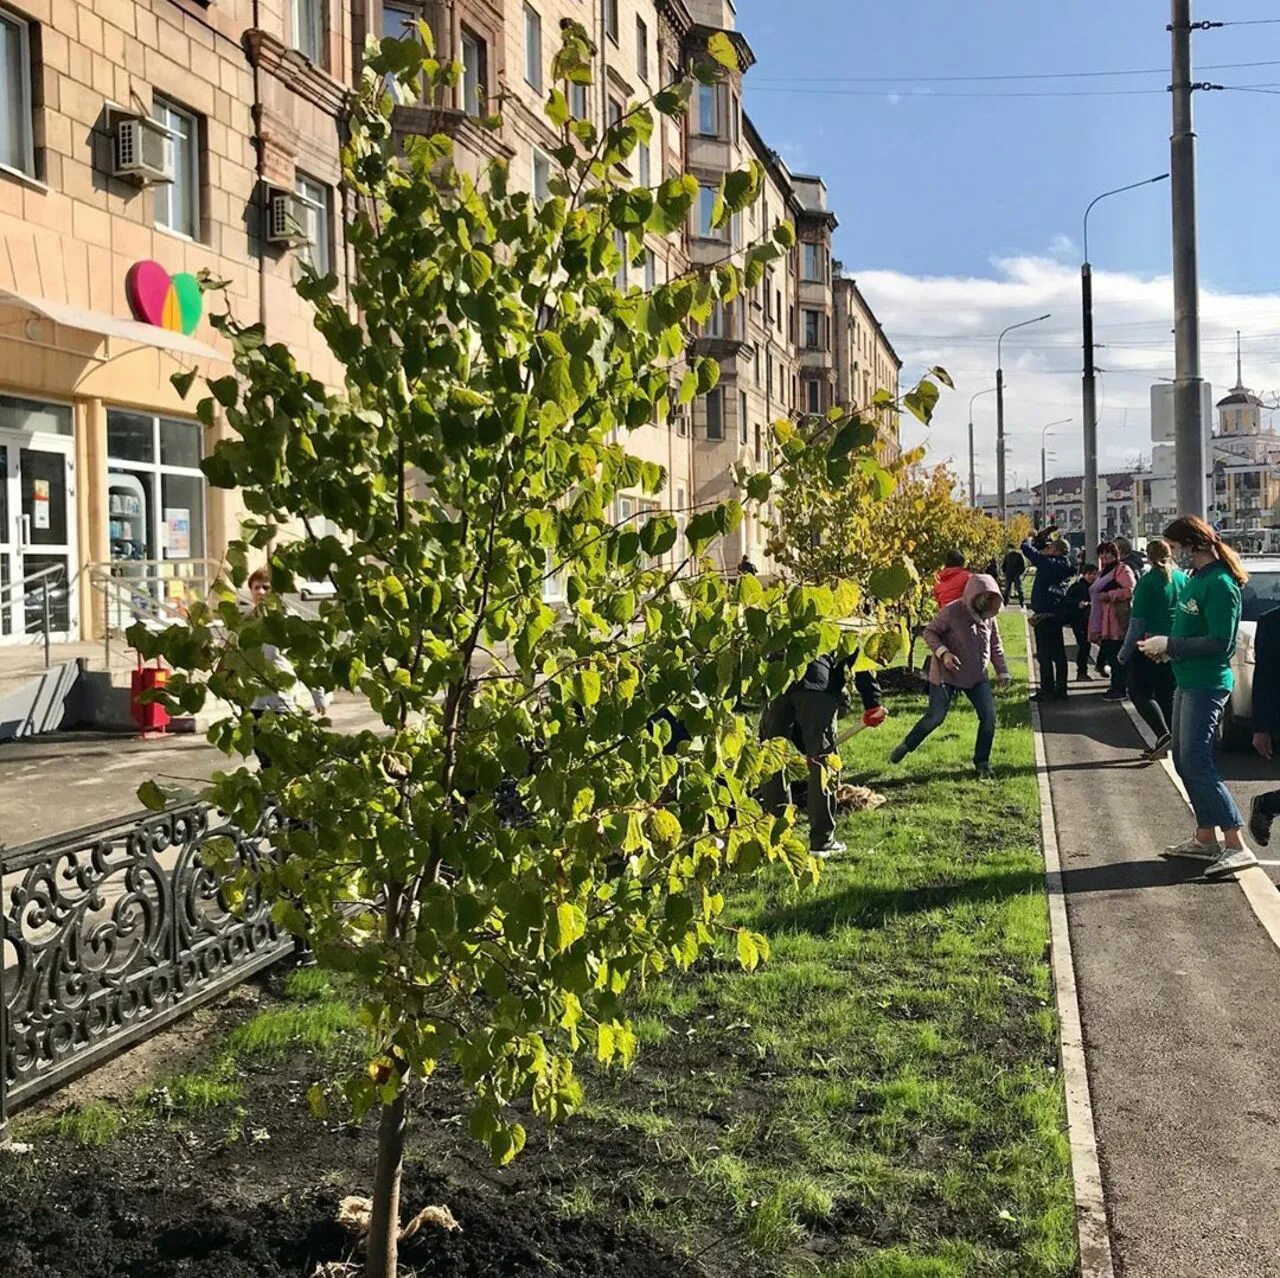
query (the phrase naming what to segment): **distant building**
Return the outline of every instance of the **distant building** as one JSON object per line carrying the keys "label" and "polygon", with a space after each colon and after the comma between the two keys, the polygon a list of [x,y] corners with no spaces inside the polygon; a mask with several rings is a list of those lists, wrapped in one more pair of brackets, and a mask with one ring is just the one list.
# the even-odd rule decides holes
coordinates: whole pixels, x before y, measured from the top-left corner
{"label": "distant building", "polygon": [[[1099,475],[1103,493],[1099,525],[1103,537],[1134,536],[1138,529],[1137,480],[1150,477],[1126,472]],[[1068,535],[1075,534],[1076,544],[1083,544],[1084,525],[1083,476],[1077,475],[1051,478],[1046,485],[1048,522],[1055,525]],[[1040,527],[1044,521],[1045,504],[1040,484],[1011,490],[1006,496],[1006,508],[1009,515],[1024,514]],[[997,495],[980,493],[977,502],[979,508],[990,514],[998,513],[999,504]]]}

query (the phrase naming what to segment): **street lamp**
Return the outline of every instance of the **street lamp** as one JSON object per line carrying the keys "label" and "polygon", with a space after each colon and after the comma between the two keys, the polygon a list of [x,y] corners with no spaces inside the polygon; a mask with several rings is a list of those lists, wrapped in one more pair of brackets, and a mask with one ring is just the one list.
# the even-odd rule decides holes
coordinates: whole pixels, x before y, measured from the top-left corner
{"label": "street lamp", "polygon": [[1047,313],[1038,317],[1011,325],[1002,331],[998,338],[997,351],[996,391],[997,395],[997,479],[999,514],[1001,522],[1005,522],[1007,517],[1005,472],[1002,349],[1003,338],[1011,331],[1049,319],[1051,315]]}
{"label": "street lamp", "polygon": [[1049,423],[1042,430],[1041,461],[1041,528],[1047,527],[1049,522],[1048,513],[1047,472],[1047,454],[1046,450],[1047,438],[1052,433],[1054,427],[1068,424],[1073,420],[1069,418]]}
{"label": "street lamp", "polygon": [[985,395],[994,393],[997,387],[993,387],[977,392],[971,398],[969,404],[968,439],[969,449],[969,485],[971,506],[976,508],[976,484],[974,438],[973,406],[976,399]]}
{"label": "street lamp", "polygon": [[1082,333],[1084,361],[1083,402],[1084,471],[1083,494],[1085,525],[1085,545],[1090,548],[1098,544],[1100,535],[1099,524],[1100,493],[1098,481],[1096,383],[1094,358],[1092,295],[1092,274],[1088,249],[1088,216],[1097,203],[1108,197],[1167,180],[1170,174],[1165,174],[1105,192],[1094,199],[1086,209],[1083,221],[1083,241],[1084,261],[1081,268],[1083,324]]}

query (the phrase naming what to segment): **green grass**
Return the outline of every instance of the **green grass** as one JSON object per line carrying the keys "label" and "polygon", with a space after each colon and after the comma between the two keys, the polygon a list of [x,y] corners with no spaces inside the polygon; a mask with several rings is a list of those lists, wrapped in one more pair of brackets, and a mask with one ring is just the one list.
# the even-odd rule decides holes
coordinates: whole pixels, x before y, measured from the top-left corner
{"label": "green grass", "polygon": [[[976,719],[963,701],[922,749],[895,769],[886,757],[925,705],[923,696],[895,697],[884,729],[861,734],[849,744],[848,770],[889,796],[886,807],[841,822],[850,855],[827,865],[818,888],[799,895],[777,879],[758,883],[732,901],[733,917],[769,934],[773,958],[753,975],[721,963],[686,980],[650,988],[639,1009],[644,1049],[635,1071],[592,1080],[595,1120],[625,1125],[621,1115],[644,1115],[637,1176],[628,1180],[624,1210],[697,1251],[719,1234],[711,1270],[836,1278],[1066,1278],[1076,1267],[1074,1213],[1047,955],[1048,928],[1038,831],[1038,803],[1025,684],[1025,649],[1021,615],[1006,618],[1003,633],[1015,670],[1015,691],[1000,701],[994,784],[973,778],[971,760]],[[675,1175],[693,1182],[688,1194],[656,1193]],[[613,1188],[603,1180],[582,1196],[606,1204]]]}
{"label": "green grass", "polygon": [[358,1042],[361,1030],[357,1011],[337,979],[313,969],[296,969],[285,976],[283,1001],[264,1008],[228,1034],[214,1055],[196,1070],[170,1075],[139,1089],[131,1103],[91,1102],[70,1108],[55,1117],[32,1119],[21,1128],[27,1137],[52,1136],[86,1146],[102,1146],[114,1138],[127,1122],[141,1121],[158,1116],[178,1121],[224,1107],[235,1107],[228,1129],[231,1138],[238,1137],[246,1090],[242,1079],[247,1070],[273,1064],[292,1051],[307,1051],[328,1061]]}

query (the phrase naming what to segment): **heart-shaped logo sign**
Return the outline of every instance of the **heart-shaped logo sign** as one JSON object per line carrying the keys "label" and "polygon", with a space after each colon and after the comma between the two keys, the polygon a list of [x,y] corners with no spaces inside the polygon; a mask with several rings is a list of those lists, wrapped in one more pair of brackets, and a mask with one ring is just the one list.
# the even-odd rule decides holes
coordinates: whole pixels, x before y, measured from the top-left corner
{"label": "heart-shaped logo sign", "polygon": [[158,261],[140,261],[130,268],[126,281],[126,291],[131,309],[136,319],[155,326],[190,335],[198,325],[203,309],[202,294],[196,277],[187,272],[172,276]]}

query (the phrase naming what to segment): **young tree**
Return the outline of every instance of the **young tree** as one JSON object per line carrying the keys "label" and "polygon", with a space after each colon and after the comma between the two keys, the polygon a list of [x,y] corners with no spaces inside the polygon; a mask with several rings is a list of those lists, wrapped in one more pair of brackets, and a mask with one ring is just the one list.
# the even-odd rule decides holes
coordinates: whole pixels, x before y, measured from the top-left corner
{"label": "young tree", "polygon": [[[743,519],[737,498],[690,510],[683,541],[674,510],[615,520],[620,492],[663,493],[664,472],[627,454],[626,434],[716,385],[718,364],[684,359],[693,330],[795,243],[788,225],[722,263],[644,291],[617,287],[618,263],[643,255],[645,233],[682,228],[700,189],[690,176],[632,189],[622,167],[661,113],[682,112],[689,86],[670,86],[598,137],[553,88],[545,110],[563,136],[548,200],[512,188],[501,164],[475,182],[453,166],[447,137],[414,138],[396,152],[386,80],[407,100],[459,73],[434,59],[424,24],[417,40],[386,40],[370,54],[343,164],[359,208],[347,233],[356,264],[350,310],[332,275],[299,283],[345,379],[337,394],[298,367],[287,348],[225,314],[216,321],[235,349],[235,375],[213,381],[197,411],[207,424],[221,411],[233,434],[204,463],[212,484],[241,489],[249,518],[212,606],[192,608],[188,625],[133,641],[176,667],[166,696],[189,713],[213,695],[233,708],[209,735],[231,757],[264,751],[270,766],[219,774],[209,797],[250,827],[272,800],[282,811],[276,858],[239,871],[238,889],[266,894],[280,923],[309,937],[321,964],[354,974],[377,1047],[368,1071],[345,1085],[356,1112],[381,1109],[368,1275],[394,1275],[407,1091],[452,1061],[471,1097],[470,1130],[504,1162],[526,1141],[513,1102],[555,1121],[579,1103],[571,1056],[588,1045],[602,1062],[629,1060],[636,1046],[622,998],[637,979],[688,963],[725,938],[748,969],[768,953],[765,938],[721,923],[726,883],[775,863],[803,884],[818,872],[791,820],[765,815],[755,796],[764,777],[804,763],[785,742],[760,742],[743,708],[784,690],[814,654],[841,646],[836,620],[857,610],[858,592],[845,583],[766,587],[752,575],[730,582],[709,570],[708,548]],[[339,732],[326,720],[249,709],[258,695],[291,682],[263,653],[274,646],[308,687],[358,691],[382,718],[381,731]],[[788,422],[776,427],[782,467],[875,474],[873,437],[837,413],[801,441]],[[337,592],[311,619],[271,603],[246,615],[234,595],[265,550],[279,592],[301,579],[329,579]],[[591,46],[579,24],[568,24],[553,80],[588,81]],[[725,177],[712,219],[721,224],[755,198],[762,175],[756,167]],[[713,36],[701,78],[735,56],[725,37]],[[773,481],[770,473],[740,476],[748,501],[764,501]]]}

